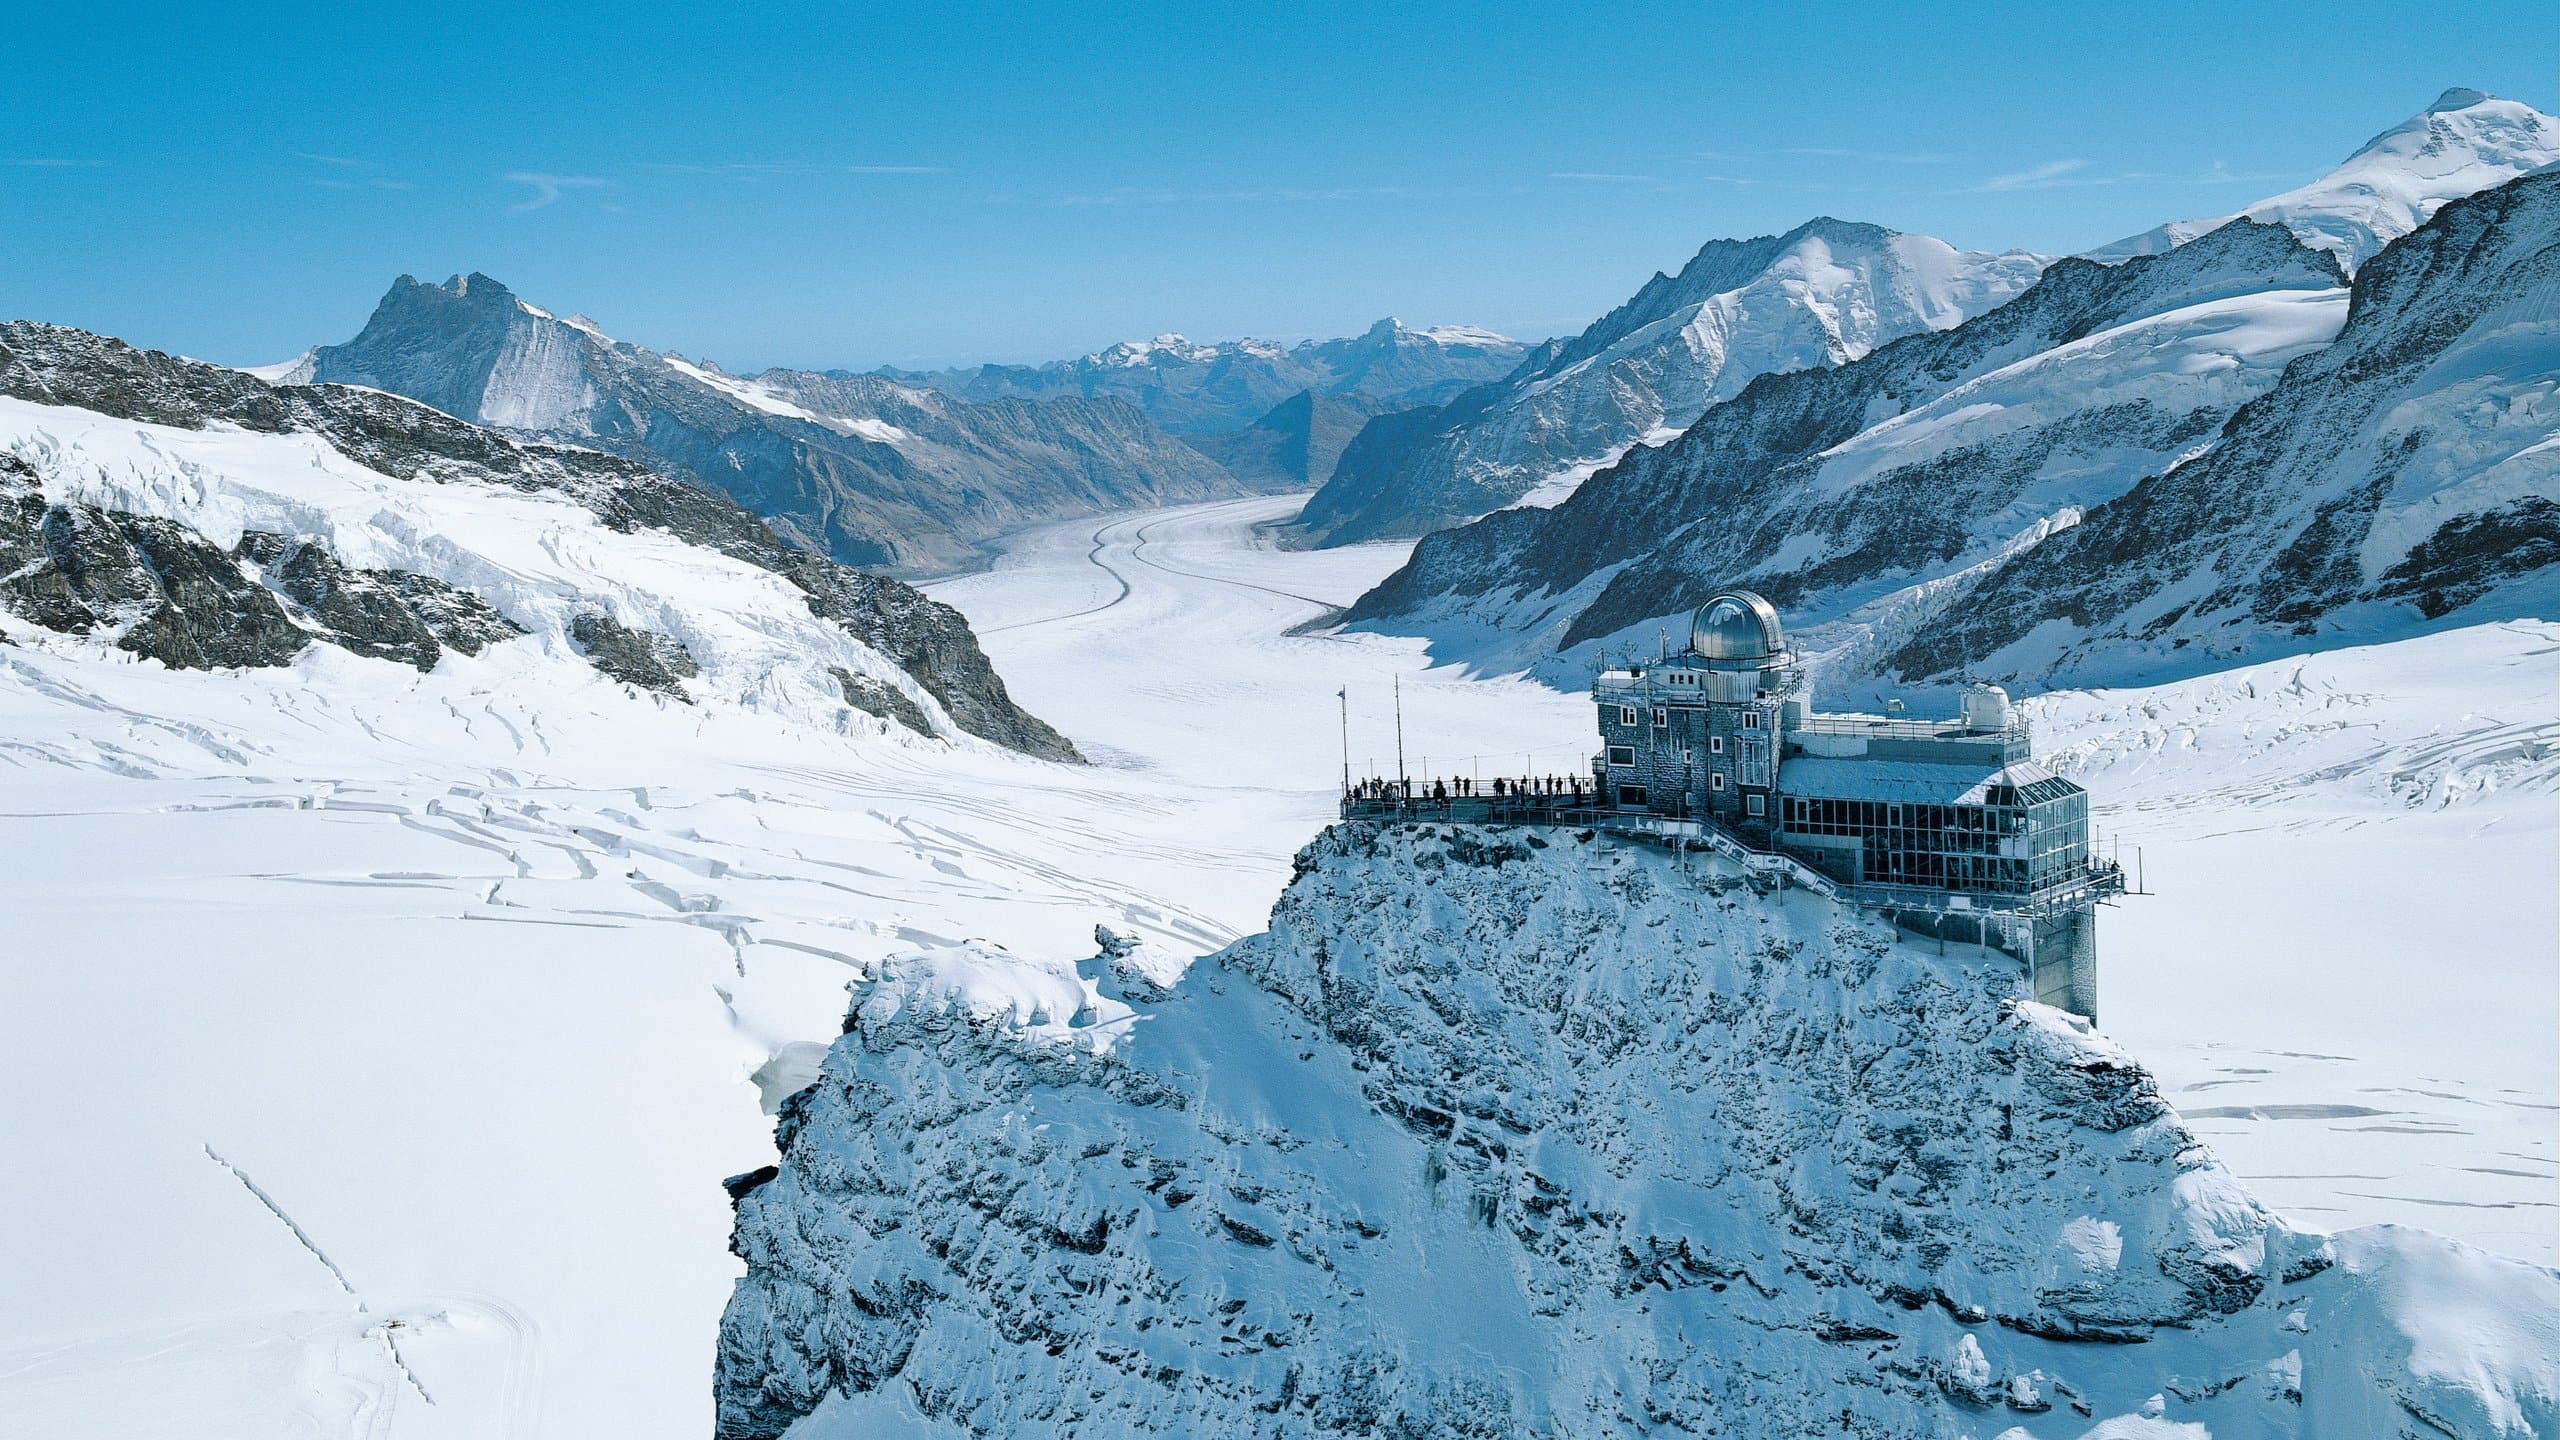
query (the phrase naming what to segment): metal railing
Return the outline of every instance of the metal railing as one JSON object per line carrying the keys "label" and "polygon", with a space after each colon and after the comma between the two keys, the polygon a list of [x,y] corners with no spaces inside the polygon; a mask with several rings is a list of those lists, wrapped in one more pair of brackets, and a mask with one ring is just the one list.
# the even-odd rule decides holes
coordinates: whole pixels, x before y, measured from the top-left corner
{"label": "metal railing", "polygon": [[1789,732],[1864,736],[1872,738],[1908,738],[1925,739],[1979,737],[2018,741],[2032,741],[2028,721],[2016,715],[1999,727],[1983,728],[1973,727],[1960,718],[1935,720],[1814,712],[1785,727]]}

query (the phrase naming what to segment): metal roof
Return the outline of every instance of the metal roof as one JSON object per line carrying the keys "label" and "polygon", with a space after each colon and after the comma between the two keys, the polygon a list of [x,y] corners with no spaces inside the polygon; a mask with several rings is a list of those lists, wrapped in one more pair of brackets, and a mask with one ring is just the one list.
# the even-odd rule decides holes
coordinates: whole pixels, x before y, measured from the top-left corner
{"label": "metal roof", "polygon": [[1714,595],[1694,613],[1690,648],[1696,655],[1711,660],[1757,660],[1777,657],[1783,653],[1783,634],[1776,611],[1766,599],[1753,592],[1738,590]]}
{"label": "metal roof", "polygon": [[1791,798],[1828,798],[1910,804],[1979,805],[1987,803],[1986,794],[1995,784],[2018,788],[2022,803],[2033,804],[2078,792],[2079,787],[2032,762],[2015,762],[2003,767],[1810,756],[1788,757],[1780,765],[1777,790]]}

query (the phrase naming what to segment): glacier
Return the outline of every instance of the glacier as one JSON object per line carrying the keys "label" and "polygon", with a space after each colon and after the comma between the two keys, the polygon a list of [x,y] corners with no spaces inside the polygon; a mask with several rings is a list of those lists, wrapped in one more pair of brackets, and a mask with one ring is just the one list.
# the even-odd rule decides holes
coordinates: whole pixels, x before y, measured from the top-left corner
{"label": "glacier", "polygon": [[[1348,685],[1353,763],[1393,766],[1390,683],[1399,679],[1416,766],[1558,769],[1589,753],[1587,702],[1534,683],[1433,668],[1420,641],[1299,630],[1397,565],[1402,545],[1275,551],[1266,538],[1297,502],[1275,497],[1062,523],[1017,538],[990,571],[930,588],[969,616],[1018,700],[1074,737],[1096,764],[1068,767],[871,723],[811,724],[780,706],[636,699],[573,656],[519,640],[421,671],[317,645],[279,669],[181,673],[0,618],[0,898],[13,920],[0,1043],[17,1162],[0,1174],[0,1225],[47,1240],[18,1254],[0,1311],[0,1432],[204,1435],[699,1436],[711,1429],[716,1322],[738,1272],[719,1178],[773,1163],[772,1108],[817,1077],[850,997],[900,955],[963,953],[996,994],[1046,984],[1047,1023],[1072,1033],[1095,923],[1137,940],[1114,984],[1136,997],[1265,925],[1297,851],[1328,816],[1340,747],[1333,691]],[[2099,793],[2101,824],[2162,894],[2106,917],[2110,1025],[2221,1164],[2295,1230],[2414,1224],[2544,1266],[2560,1261],[2560,1174],[2542,1110],[2560,998],[2515,965],[2516,938],[2560,927],[2560,902],[2534,880],[2560,861],[2551,627],[2515,623],[2159,685],[2031,700],[2043,746]],[[2385,877],[2421,873],[2442,911],[2404,916]],[[425,533],[368,558],[424,566],[435,539]],[[2478,1313],[2456,1307],[2427,1333],[2462,1343]],[[2254,884],[2310,867],[2336,884]],[[2074,1249],[2104,1248],[2095,1225],[2066,1229]]]}

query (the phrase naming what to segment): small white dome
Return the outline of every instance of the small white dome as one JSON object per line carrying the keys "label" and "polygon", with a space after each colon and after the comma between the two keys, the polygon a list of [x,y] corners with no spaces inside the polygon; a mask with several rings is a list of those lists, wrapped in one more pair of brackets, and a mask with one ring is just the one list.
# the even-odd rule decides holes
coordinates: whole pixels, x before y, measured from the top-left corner
{"label": "small white dome", "polygon": [[1765,598],[1746,590],[1717,594],[1697,611],[1693,621],[1691,648],[1700,657],[1712,660],[1757,660],[1777,657],[1783,650],[1783,637],[1776,610]]}

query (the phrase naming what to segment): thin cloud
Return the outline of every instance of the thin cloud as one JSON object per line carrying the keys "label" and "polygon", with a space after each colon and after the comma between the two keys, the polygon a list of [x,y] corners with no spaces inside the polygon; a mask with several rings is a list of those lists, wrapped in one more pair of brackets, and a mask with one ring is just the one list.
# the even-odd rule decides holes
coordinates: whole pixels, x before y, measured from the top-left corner
{"label": "thin cloud", "polygon": [[1948,163],[1950,157],[1942,154],[1911,152],[1881,152],[1847,148],[1797,146],[1784,148],[1778,153],[1800,157],[1846,159],[1878,164],[1920,166]]}
{"label": "thin cloud", "polygon": [[294,152],[297,158],[340,169],[373,169],[372,162],[360,159],[312,152]]}
{"label": "thin cloud", "polygon": [[730,162],[675,162],[655,163],[645,167],[659,173],[693,175],[720,175],[748,179],[768,177],[843,174],[879,176],[933,175],[949,173],[946,166],[919,164],[865,164],[841,165],[804,161],[734,161]]}
{"label": "thin cloud", "polygon": [[2090,183],[2087,179],[2073,179],[2074,174],[2084,169],[2087,162],[2081,158],[2048,162],[2024,170],[1991,177],[1973,188],[1978,192],[1992,193],[2051,188],[2058,185]]}
{"label": "thin cloud", "polygon": [[2087,174],[2084,160],[2050,162],[2024,171],[1995,177],[1960,193],[1991,193],[2133,184],[2204,187],[2243,183],[2258,184],[2290,178],[2275,172],[2234,172],[2218,161],[2204,172],[2184,174],[2149,171],[2128,171],[2106,174]]}
{"label": "thin cloud", "polygon": [[0,164],[17,168],[55,169],[62,168],[92,168],[101,163],[96,161],[53,157],[27,157],[0,160]]}
{"label": "thin cloud", "polygon": [[514,212],[524,212],[547,207],[559,202],[566,190],[603,187],[610,182],[600,177],[555,174],[547,172],[517,171],[506,173],[502,178],[510,182],[530,186],[534,193],[524,201],[509,208]]}
{"label": "thin cloud", "polygon": [[[1339,187],[1261,187],[1240,189],[1192,191],[1168,187],[1124,186],[1098,192],[1070,193],[1054,197],[1049,203],[1064,207],[1209,203],[1330,202],[1360,199],[1402,197],[1416,193],[1399,186]],[[989,196],[990,203],[1018,203],[1012,194]]]}
{"label": "thin cloud", "polygon": [[1660,177],[1648,174],[1574,171],[1570,172],[1550,172],[1548,179],[1575,182],[1618,183],[1660,183]]}

